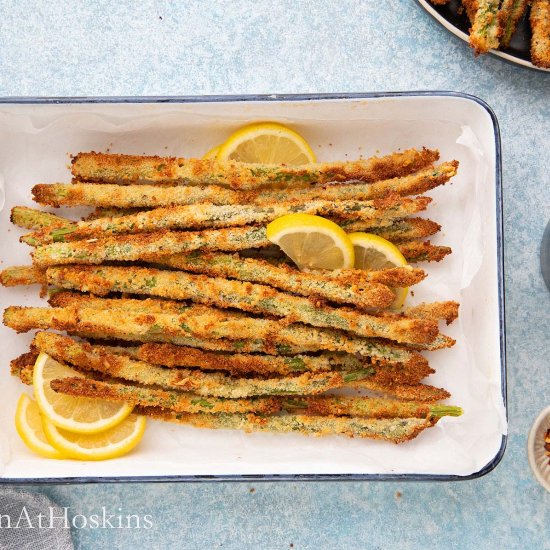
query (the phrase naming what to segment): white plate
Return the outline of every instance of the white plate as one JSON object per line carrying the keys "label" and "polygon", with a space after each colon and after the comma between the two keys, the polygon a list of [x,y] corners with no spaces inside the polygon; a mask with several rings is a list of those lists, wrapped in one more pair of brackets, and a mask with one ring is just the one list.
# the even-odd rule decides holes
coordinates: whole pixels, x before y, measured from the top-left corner
{"label": "white plate", "polygon": [[[6,99],[0,106],[0,177],[5,183],[5,205],[0,217],[0,258],[3,266],[28,263],[28,248],[17,241],[22,232],[9,223],[9,209],[16,204],[31,205],[30,188],[38,182],[70,181],[68,154],[86,150],[191,156],[199,156],[223,140],[235,127],[257,120],[277,120],[294,126],[312,145],[320,160],[350,159],[420,146],[439,148],[443,160],[458,159],[461,165],[453,184],[433,191],[434,202],[426,214],[444,226],[433,242],[452,246],[454,253],[438,265],[425,265],[430,277],[415,288],[413,301],[455,299],[461,302],[460,320],[444,330],[459,341],[454,348],[431,353],[430,362],[437,371],[427,382],[447,388],[452,394],[451,402],[465,408],[461,418],[446,418],[411,442],[400,445],[342,437],[310,438],[297,435],[245,434],[240,432],[208,430],[151,422],[138,449],[126,457],[98,463],[41,459],[29,452],[15,433],[13,415],[19,393],[30,390],[9,375],[8,361],[27,350],[32,334],[17,335],[5,327],[0,328],[0,352],[4,365],[0,375],[3,398],[0,425],[0,474],[4,480],[129,479],[188,479],[192,476],[302,476],[313,478],[342,475],[383,478],[393,477],[446,479],[483,475],[498,463],[504,449],[506,425],[502,316],[502,253],[500,235],[500,145],[496,120],[486,105],[473,97],[450,93],[410,93],[316,98],[300,97],[140,99],[55,101],[18,103]],[[0,306],[41,304],[36,288],[1,289]]]}

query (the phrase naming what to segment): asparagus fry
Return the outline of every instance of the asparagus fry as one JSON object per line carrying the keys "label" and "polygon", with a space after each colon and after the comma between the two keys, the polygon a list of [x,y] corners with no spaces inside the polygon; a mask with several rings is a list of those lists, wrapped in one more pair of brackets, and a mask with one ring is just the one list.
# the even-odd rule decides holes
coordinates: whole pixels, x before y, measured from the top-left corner
{"label": "asparagus fry", "polygon": [[[429,403],[449,398],[450,394],[444,390],[431,386],[417,383],[419,381],[400,381],[400,375],[395,378],[379,376],[388,369],[380,370],[380,371],[359,381],[348,381],[347,384],[377,392],[384,395],[396,397],[400,399]],[[32,352],[23,355],[11,362],[11,371],[13,375],[17,376],[26,384],[32,384],[32,376],[33,368],[38,352]]]}
{"label": "asparagus fry", "polygon": [[471,25],[473,25],[475,18],[479,5],[479,0],[462,0],[462,5],[464,6],[466,13]]}
{"label": "asparagus fry", "polygon": [[[142,208],[124,208],[108,207],[104,208],[100,207],[96,207],[92,212],[82,219],[86,221],[91,221],[100,218],[113,217],[117,217],[136,214],[145,210],[147,210]],[[121,186],[112,186],[118,189],[125,189],[125,187]],[[102,189],[108,185],[105,184],[98,189]],[[91,184],[94,188],[99,188],[95,184]]]}
{"label": "asparagus fry", "polygon": [[[289,357],[284,357],[239,353],[224,354],[203,351],[188,347],[163,344],[148,343],[138,347],[137,358],[152,364],[170,367],[198,367],[204,370],[221,370],[229,372],[234,375],[241,375],[249,373],[255,373],[265,375],[288,375],[303,372],[320,372],[332,370],[342,362],[332,361],[332,354],[323,354],[319,356],[300,355]],[[354,369],[363,367],[359,361],[355,360],[353,364]]]}
{"label": "asparagus fry", "polygon": [[347,233],[364,231],[376,234],[389,241],[397,244],[413,240],[431,236],[440,231],[441,226],[431,220],[419,218],[397,219],[391,225],[380,227],[368,227],[368,222],[353,220],[333,220],[344,229]]}
{"label": "asparagus fry", "polygon": [[528,0],[503,0],[502,4],[498,13],[499,21],[499,25],[502,30],[502,34],[500,41],[501,46],[508,47],[519,22],[525,13],[529,2]]}
{"label": "asparagus fry", "polygon": [[531,46],[531,56],[534,65],[544,68],[550,68],[550,0],[533,0],[531,5],[530,18],[530,23],[532,31]]}
{"label": "asparagus fry", "polygon": [[207,412],[211,414],[222,413],[240,413],[271,414],[284,410],[296,414],[320,416],[348,416],[368,418],[438,418],[445,416],[459,416],[463,413],[460,407],[416,402],[406,402],[379,398],[336,396],[331,395],[286,397],[268,397],[241,399],[231,399],[199,396],[178,391],[167,391],[154,388],[124,384],[110,381],[99,381],[90,379],[73,377],[53,380],[50,387],[55,391],[78,397],[86,397],[128,402],[147,407],[158,407],[176,412],[187,412],[192,413]]}
{"label": "asparagus fry", "polygon": [[444,163],[437,167],[432,166],[407,176],[369,183],[338,184],[310,189],[284,190],[266,190],[245,192],[228,189],[214,185],[195,187],[184,186],[164,187],[143,184],[122,186],[114,184],[105,184],[101,185],[81,183],[69,184],[41,184],[34,186],[32,191],[34,200],[43,206],[84,206],[116,207],[120,209],[161,207],[202,203],[206,202],[218,205],[237,205],[241,204],[270,205],[288,201],[303,202],[318,200],[338,201],[345,200],[370,200],[384,196],[389,193],[397,193],[403,196],[423,193],[437,186],[445,183],[457,173],[458,161]]}
{"label": "asparagus fry", "polygon": [[387,381],[381,382],[374,379],[365,378],[358,381],[347,383],[350,385],[360,388],[371,390],[382,394],[389,395],[405,400],[425,402],[435,402],[449,398],[450,394],[446,390],[423,384],[405,384],[398,382],[393,383]]}
{"label": "asparagus fry", "polygon": [[207,204],[161,208],[115,218],[102,218],[91,221],[79,221],[68,227],[46,229],[32,235],[39,243],[61,242],[123,234],[159,231],[165,229],[191,229],[231,227],[252,224],[265,224],[279,217],[295,212],[328,216],[352,217],[358,220],[366,221],[373,226],[388,224],[390,219],[403,217],[425,209],[431,200],[428,196],[412,199],[395,196],[371,201],[313,201],[306,203],[283,202],[269,206],[240,205],[218,206]]}
{"label": "asparagus fry", "polygon": [[404,369],[401,365],[392,365],[369,358],[358,358],[350,354],[322,353],[314,356],[301,354],[286,357],[240,353],[211,353],[198,350],[189,347],[170,344],[146,343],[137,348],[132,357],[153,364],[171,367],[190,367],[195,366],[203,370],[224,370],[236,375],[248,373],[289,375],[307,371],[314,372],[333,370],[352,371],[373,370],[371,378],[381,384],[390,385],[399,382],[405,384],[416,384],[423,378],[434,372],[427,364],[413,365]]}
{"label": "asparagus fry", "polygon": [[[115,338],[128,341],[151,342],[162,342],[214,351],[249,353],[261,353],[273,355],[293,356],[320,350],[315,339],[303,340],[294,344],[281,343],[274,339],[241,338],[234,340],[220,338],[214,339],[183,335],[165,334],[156,327],[148,333],[123,330],[115,334],[109,327],[99,330],[77,328],[68,329],[72,334],[96,340],[111,340]],[[109,309],[121,309],[137,313],[164,312],[181,313],[189,310],[182,303],[154,300],[104,299],[96,298],[81,294],[64,291],[50,297],[49,302],[53,307],[58,308],[81,305],[102,310]],[[369,362],[376,361],[385,365],[393,365],[399,367],[404,363],[407,368],[407,375],[420,379],[430,374],[427,361],[413,350],[412,354],[403,347],[381,340],[372,339],[367,341],[371,347],[370,354],[363,346],[363,360],[369,356]],[[18,314],[19,321],[12,318],[12,322],[20,323],[20,328],[24,328],[26,314]]]}
{"label": "asparagus fry", "polygon": [[[107,261],[128,261],[157,259],[160,255],[169,255],[193,251],[199,249],[209,251],[215,250],[232,251],[266,247],[271,244],[266,237],[265,226],[245,226],[237,228],[215,229],[193,232],[169,231],[132,235],[124,235],[88,241],[60,242],[38,247],[32,253],[33,261],[38,266],[47,266],[67,264],[98,264]],[[399,244],[398,247],[409,262],[430,261],[439,261],[452,252],[449,247],[435,246],[428,241],[422,242],[413,241]]]}
{"label": "asparagus fry", "polygon": [[[334,308],[324,305],[320,307],[314,300],[283,293],[267,286],[219,278],[211,278],[201,275],[146,268],[131,268],[104,266],[98,267],[69,267],[49,267],[47,274],[48,282],[56,286],[104,295],[112,291],[150,295],[180,300],[190,300],[223,308],[234,308],[255,313],[263,313],[302,322],[314,326],[340,329],[371,337],[382,337],[405,343],[427,343],[434,340],[438,332],[437,323],[430,320],[407,318],[401,316],[389,317],[371,315],[347,308]],[[376,296],[372,296],[370,304],[373,308],[388,306],[393,301],[393,293],[386,287],[382,287]]]}
{"label": "asparagus fry", "polygon": [[[391,221],[389,225],[384,225],[375,228],[370,220],[360,221],[348,219],[339,219],[331,217],[330,219],[342,227],[348,232],[365,231],[377,234],[392,242],[397,243],[423,238],[431,236],[440,231],[441,226],[434,221],[422,218],[416,218],[398,219]],[[99,218],[116,217],[131,215],[135,214],[144,210],[138,208],[130,209],[102,208],[97,208],[94,212],[85,218],[86,221],[95,220]],[[103,189],[106,185],[100,186],[90,184],[95,189]],[[122,186],[113,186],[122,191],[127,188]],[[185,188],[188,189],[201,189],[199,188]]]}
{"label": "asparagus fry", "polygon": [[399,244],[397,246],[408,262],[415,263],[425,261],[434,261],[439,262],[446,256],[452,252],[451,247],[433,245],[428,241],[413,241]]}
{"label": "asparagus fry", "polygon": [[111,338],[135,341],[158,341],[179,344],[178,338],[190,336],[211,339],[221,338],[238,341],[242,339],[271,341],[276,347],[291,346],[313,350],[340,351],[350,353],[356,353],[392,363],[414,364],[425,363],[426,359],[418,353],[369,339],[349,335],[329,329],[319,329],[298,324],[285,326],[273,320],[251,318],[233,313],[210,310],[201,315],[193,316],[186,314],[146,312],[142,313],[129,310],[105,310],[88,307],[46,308],[24,308],[11,306],[4,311],[4,324],[22,333],[36,328],[107,334]]}
{"label": "asparagus fry", "polygon": [[414,402],[407,402],[378,398],[323,395],[321,396],[289,397],[283,399],[283,408],[290,412],[302,414],[327,416],[328,415],[376,418],[424,418],[448,416],[459,416],[463,413],[461,407]]}
{"label": "asparagus fry", "polygon": [[458,161],[450,161],[435,167],[431,166],[423,170],[405,176],[368,183],[355,182],[351,183],[330,184],[322,186],[318,185],[312,188],[289,190],[262,190],[242,196],[249,202],[268,205],[284,201],[309,201],[319,199],[333,201],[362,200],[370,200],[395,194],[404,196],[421,194],[447,182],[456,175],[458,167]]}
{"label": "asparagus fry", "polygon": [[22,382],[28,385],[32,384],[32,370],[38,356],[38,352],[32,350],[29,352],[21,355],[10,362],[10,371],[12,375],[20,378]]}
{"label": "asparagus fry", "polygon": [[0,284],[6,287],[11,287],[25,285],[41,284],[42,285],[47,283],[45,270],[43,270],[33,266],[12,266],[0,271]]}
{"label": "asparagus fry", "polygon": [[502,32],[498,15],[500,0],[477,0],[478,7],[475,13],[470,34],[470,44],[475,51],[476,55],[486,53],[491,49],[497,49],[499,46],[499,38]]}
{"label": "asparagus fry", "polygon": [[156,419],[190,425],[199,428],[222,429],[239,429],[248,432],[259,431],[279,433],[283,432],[317,436],[338,434],[353,437],[379,439],[399,443],[413,439],[423,430],[432,426],[437,422],[437,418],[423,419],[414,418],[404,419],[370,419],[351,417],[323,417],[302,415],[260,416],[249,414],[236,415],[200,413],[196,414],[182,413],[175,413],[152,407],[138,407],[136,411],[140,414],[144,414]]}
{"label": "asparagus fry", "polygon": [[64,243],[59,242],[39,247],[34,250],[32,254],[34,263],[39,266],[49,266],[59,264],[97,264],[107,261],[124,261],[145,260],[161,256],[197,250],[219,250],[234,251],[269,246],[271,242],[267,241],[265,226],[246,226],[237,228],[216,229],[197,232],[161,231],[153,233],[132,235],[124,235],[89,241],[79,241]]}
{"label": "asparagus fry", "polygon": [[424,303],[405,309],[405,316],[434,320],[445,320],[447,325],[451,324],[458,317],[459,303],[452,301]]}
{"label": "asparagus fry", "polygon": [[242,257],[237,254],[195,251],[191,253],[161,257],[156,263],[179,269],[208,275],[212,277],[223,277],[266,284],[291,292],[305,296],[313,295],[341,303],[350,303],[360,307],[369,307],[361,295],[368,292],[369,285],[377,283],[392,287],[411,286],[421,281],[425,276],[425,272],[417,268],[395,268],[377,271],[347,270],[335,272],[302,272],[286,264],[274,265],[266,260]]}
{"label": "asparagus fry", "polygon": [[72,224],[72,220],[67,219],[59,216],[38,210],[22,206],[17,206],[12,209],[11,214],[10,221],[14,224],[20,227],[31,230],[39,230],[45,228],[63,227]]}
{"label": "asparagus fry", "polygon": [[314,183],[322,183],[356,180],[370,182],[410,174],[436,161],[439,157],[439,152],[425,149],[421,151],[411,149],[404,152],[352,162],[339,162],[294,166],[238,163],[234,161],[218,161],[214,159],[187,159],[168,157],[157,157],[88,153],[80,153],[72,160],[72,172],[74,177],[81,181],[122,184],[141,183],[175,183],[189,185],[213,185],[244,190],[266,187],[306,187]]}
{"label": "asparagus fry", "polygon": [[[253,412],[259,414],[268,414],[278,412],[281,408],[281,399],[274,397],[265,397],[230,399],[210,396],[206,397],[191,393],[125,384],[114,382],[99,381],[85,378],[72,377],[52,380],[51,386],[54,391],[79,397],[86,397],[128,402],[146,406],[153,406],[165,408],[178,412],[196,413],[200,412],[221,413],[240,413]],[[420,406],[420,411],[424,410]]]}
{"label": "asparagus fry", "polygon": [[[126,356],[119,356],[95,349],[88,344],[78,342],[70,338],[42,332],[37,334],[33,342],[34,347],[61,362],[66,362],[80,369],[96,371],[115,377],[147,385],[156,385],[169,389],[176,389],[195,393],[202,396],[212,396],[230,398],[241,398],[266,395],[314,394],[345,385],[345,374],[339,372],[307,373],[281,378],[235,378],[219,373],[209,373],[198,370],[182,369],[168,369],[132,359]],[[370,376],[366,371],[363,376]]]}

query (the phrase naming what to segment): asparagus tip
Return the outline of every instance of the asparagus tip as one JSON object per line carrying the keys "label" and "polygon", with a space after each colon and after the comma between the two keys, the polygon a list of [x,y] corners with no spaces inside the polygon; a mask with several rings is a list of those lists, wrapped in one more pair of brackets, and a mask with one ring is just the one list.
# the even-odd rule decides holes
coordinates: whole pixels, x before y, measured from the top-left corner
{"label": "asparagus tip", "polygon": [[441,417],[446,416],[450,416],[457,417],[463,415],[463,409],[457,406],[437,405],[432,405],[430,408],[430,412],[432,416]]}

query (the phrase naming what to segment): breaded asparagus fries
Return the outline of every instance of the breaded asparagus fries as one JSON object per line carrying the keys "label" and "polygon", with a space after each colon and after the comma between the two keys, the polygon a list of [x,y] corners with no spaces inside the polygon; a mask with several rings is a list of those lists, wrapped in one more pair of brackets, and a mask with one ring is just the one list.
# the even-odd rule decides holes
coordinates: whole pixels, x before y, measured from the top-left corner
{"label": "breaded asparagus fries", "polygon": [[[521,21],[525,19],[531,27],[531,60],[534,66],[549,69],[550,65],[550,0],[462,0],[462,5],[459,10],[463,8],[471,25],[469,39],[470,45],[475,50],[475,55],[484,54],[492,50],[508,48]],[[430,0],[432,4],[438,5],[447,4],[449,0]]]}
{"label": "breaded asparagus fries", "polygon": [[[440,324],[453,322],[458,316],[458,304],[452,301],[396,306],[397,297],[429,276],[424,267],[408,264],[443,260],[452,249],[423,240],[438,234],[440,227],[435,221],[414,216],[428,208],[431,198],[422,194],[449,182],[457,173],[458,161],[439,162],[438,150],[413,149],[357,161],[299,165],[251,164],[233,161],[93,153],[78,153],[72,160],[73,183],[38,184],[32,190],[35,202],[48,207],[89,206],[97,209],[81,222],[23,206],[13,208],[11,222],[28,231],[20,240],[31,247],[32,265],[7,267],[0,274],[0,283],[6,287],[37,284],[50,290],[49,307],[7,307],[3,323],[20,333],[36,329],[29,352],[11,361],[11,373],[30,385],[37,356],[44,353],[83,377],[54,378],[50,388],[65,395],[131,403],[137,412],[155,419],[202,428],[360,437],[400,443],[412,439],[445,416],[460,416],[461,408],[439,402],[451,397],[448,391],[423,382],[433,371],[424,353],[451,347],[455,340],[440,332]],[[349,262],[338,269],[306,269],[273,246],[266,225],[282,216],[299,213],[321,216],[341,226],[340,233],[364,232],[388,245],[401,259],[399,264],[359,269]]]}

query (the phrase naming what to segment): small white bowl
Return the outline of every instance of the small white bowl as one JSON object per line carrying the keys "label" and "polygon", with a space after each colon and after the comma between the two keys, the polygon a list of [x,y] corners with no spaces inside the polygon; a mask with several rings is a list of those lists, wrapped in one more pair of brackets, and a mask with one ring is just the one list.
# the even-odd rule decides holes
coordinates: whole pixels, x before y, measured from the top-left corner
{"label": "small white bowl", "polygon": [[527,444],[529,462],[532,470],[536,478],[545,489],[550,493],[550,457],[545,454],[544,439],[546,431],[550,429],[550,407],[546,407],[539,415],[535,421],[530,431]]}

